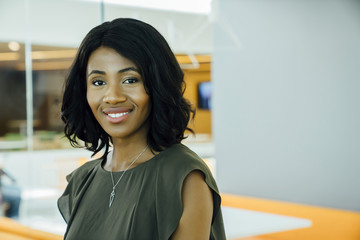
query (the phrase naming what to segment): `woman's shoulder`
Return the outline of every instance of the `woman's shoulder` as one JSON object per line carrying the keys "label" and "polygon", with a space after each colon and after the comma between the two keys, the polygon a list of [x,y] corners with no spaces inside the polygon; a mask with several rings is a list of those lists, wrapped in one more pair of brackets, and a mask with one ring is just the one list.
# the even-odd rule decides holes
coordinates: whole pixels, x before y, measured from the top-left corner
{"label": "woman's shoulder", "polygon": [[183,179],[191,172],[197,170],[201,172],[207,177],[213,178],[211,172],[206,164],[203,159],[199,157],[196,153],[186,146],[182,144],[175,144],[161,152],[158,158],[157,163],[158,173],[165,178],[172,179],[178,178]]}
{"label": "woman's shoulder", "polygon": [[188,147],[180,143],[179,144],[175,144],[161,152],[159,158],[160,158],[159,162],[161,166],[166,167],[173,167],[190,166],[194,166],[203,165],[204,161],[193,151]]}

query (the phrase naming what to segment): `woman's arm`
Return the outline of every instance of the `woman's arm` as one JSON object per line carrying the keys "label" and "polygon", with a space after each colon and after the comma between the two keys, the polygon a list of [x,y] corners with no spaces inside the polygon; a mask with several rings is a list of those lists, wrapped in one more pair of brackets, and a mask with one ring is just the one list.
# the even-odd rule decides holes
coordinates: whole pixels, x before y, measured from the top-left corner
{"label": "woman's arm", "polygon": [[183,212],[178,226],[171,238],[171,240],[184,240],[182,239],[191,240],[209,240],[210,236],[210,231],[213,212],[213,200],[212,193],[207,184],[205,183],[203,174],[198,171],[193,171],[186,177],[183,184],[182,195]]}

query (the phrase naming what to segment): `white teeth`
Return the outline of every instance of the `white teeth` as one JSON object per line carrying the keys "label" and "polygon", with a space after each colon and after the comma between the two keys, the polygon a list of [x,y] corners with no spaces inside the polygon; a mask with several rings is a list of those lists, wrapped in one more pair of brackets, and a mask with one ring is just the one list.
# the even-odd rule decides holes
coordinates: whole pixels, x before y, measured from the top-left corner
{"label": "white teeth", "polygon": [[109,113],[108,116],[110,116],[112,118],[118,118],[127,114],[129,114],[129,112],[125,112],[121,113],[116,113],[112,114],[114,113]]}

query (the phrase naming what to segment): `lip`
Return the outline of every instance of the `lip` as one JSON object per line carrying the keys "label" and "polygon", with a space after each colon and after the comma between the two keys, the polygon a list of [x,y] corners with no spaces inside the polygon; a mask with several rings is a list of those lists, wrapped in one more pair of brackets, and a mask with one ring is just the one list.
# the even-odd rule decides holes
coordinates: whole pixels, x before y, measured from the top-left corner
{"label": "lip", "polygon": [[107,120],[111,123],[120,123],[127,119],[129,115],[133,110],[133,108],[126,108],[120,107],[122,108],[112,108],[104,109],[103,112],[106,116]]}

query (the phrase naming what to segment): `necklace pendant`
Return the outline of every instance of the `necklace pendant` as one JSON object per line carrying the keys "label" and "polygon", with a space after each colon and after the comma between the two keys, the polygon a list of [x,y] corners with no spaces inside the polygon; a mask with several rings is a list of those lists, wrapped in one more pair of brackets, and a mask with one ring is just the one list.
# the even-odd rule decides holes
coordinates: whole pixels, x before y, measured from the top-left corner
{"label": "necklace pendant", "polygon": [[111,207],[115,196],[115,190],[114,187],[110,195],[109,208]]}

